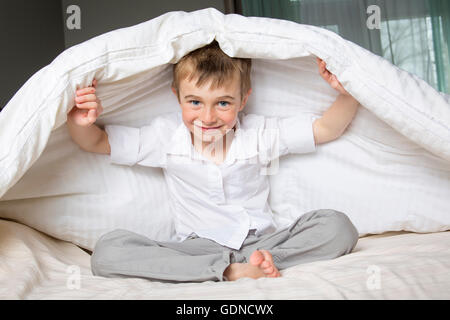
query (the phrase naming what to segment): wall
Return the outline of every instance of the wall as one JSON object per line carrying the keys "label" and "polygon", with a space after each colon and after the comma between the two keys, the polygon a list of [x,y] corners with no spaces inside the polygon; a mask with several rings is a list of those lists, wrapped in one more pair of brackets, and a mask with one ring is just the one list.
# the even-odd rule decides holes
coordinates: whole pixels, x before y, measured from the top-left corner
{"label": "wall", "polygon": [[[167,0],[163,1],[137,0],[18,0],[12,1],[0,0],[0,111],[26,81],[36,72],[48,64],[66,48],[84,41],[103,33],[119,28],[131,26],[153,18],[170,11],[192,11],[204,8],[213,7],[223,12],[230,10],[230,0]],[[68,5],[79,5],[81,12],[81,30],[69,30],[66,25],[66,20],[71,16],[67,12]]]}
{"label": "wall", "polygon": [[64,50],[64,41],[63,22],[61,14],[61,0],[55,0],[35,1],[23,0],[5,1],[1,0],[0,5],[0,107],[1,110],[17,91],[26,81],[30,77],[37,71],[52,61],[58,54]]}
{"label": "wall", "polygon": [[[192,11],[204,8],[213,7],[225,13],[225,2],[222,0],[172,0],[160,1],[138,0],[94,0],[62,0],[63,10],[66,11],[69,5],[79,5],[81,13],[81,30],[75,30],[64,29],[65,37],[65,44],[66,48],[79,43],[106,32],[119,28],[131,26],[141,22],[149,20],[169,11]],[[70,14],[65,13],[65,21]]]}

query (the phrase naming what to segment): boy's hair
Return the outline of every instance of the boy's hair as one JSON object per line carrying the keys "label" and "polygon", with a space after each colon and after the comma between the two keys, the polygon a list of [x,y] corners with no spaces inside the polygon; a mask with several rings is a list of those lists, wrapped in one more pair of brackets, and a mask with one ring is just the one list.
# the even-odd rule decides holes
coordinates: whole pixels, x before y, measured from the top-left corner
{"label": "boy's hair", "polygon": [[239,75],[241,84],[241,100],[251,87],[250,73],[251,71],[251,59],[247,58],[232,58],[225,54],[220,48],[218,42],[214,40],[213,42],[205,46],[195,50],[187,54],[176,63],[173,68],[173,78],[172,87],[176,89],[177,94],[179,97],[179,85],[180,81],[187,78],[189,81],[196,77],[198,78],[196,85],[201,86],[208,80],[212,80],[211,87],[216,88],[223,85],[234,77],[236,73]]}

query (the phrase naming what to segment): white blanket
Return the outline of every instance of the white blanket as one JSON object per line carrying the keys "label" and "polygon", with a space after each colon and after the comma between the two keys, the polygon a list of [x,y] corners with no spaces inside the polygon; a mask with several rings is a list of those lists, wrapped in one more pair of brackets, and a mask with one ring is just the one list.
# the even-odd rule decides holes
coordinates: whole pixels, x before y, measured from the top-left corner
{"label": "white blanket", "polygon": [[132,27],[112,31],[70,48],[28,80],[0,113],[0,217],[14,219],[60,239],[71,241],[91,250],[100,235],[115,228],[126,228],[158,240],[172,239],[174,234],[172,216],[168,206],[169,197],[160,169],[111,165],[108,156],[84,153],[70,139],[65,123],[67,113],[72,109],[76,89],[90,84],[95,76],[99,83],[97,93],[104,106],[104,112],[98,121],[98,125],[119,124],[137,127],[149,123],[154,116],[178,109],[177,101],[170,91],[171,65],[187,53],[216,39],[225,53],[231,56],[254,58],[253,93],[245,112],[284,117],[300,113],[319,115],[331,105],[337,94],[318,75],[315,56],[322,58],[344,86],[362,105],[355,119],[344,135],[338,140],[319,146],[314,154],[285,156],[281,159],[279,173],[270,177],[271,189],[269,201],[279,226],[284,226],[303,213],[317,208],[331,208],[345,212],[352,220],[361,234],[400,230],[423,232],[450,230],[450,97],[436,91],[422,80],[398,68],[381,58],[325,29],[267,18],[248,18],[237,15],[224,15],[213,8],[190,13],[172,12]]}

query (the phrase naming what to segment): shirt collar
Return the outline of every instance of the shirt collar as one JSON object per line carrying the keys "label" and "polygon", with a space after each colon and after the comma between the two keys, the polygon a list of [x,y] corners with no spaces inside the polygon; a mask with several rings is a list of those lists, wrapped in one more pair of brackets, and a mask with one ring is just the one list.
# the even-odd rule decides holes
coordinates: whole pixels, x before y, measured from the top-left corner
{"label": "shirt collar", "polygon": [[[234,138],[226,158],[226,162],[233,162],[237,159],[243,160],[248,159],[258,154],[257,149],[257,132],[254,130],[244,130],[241,125],[241,112],[236,121]],[[194,149],[192,143],[190,132],[182,120],[180,124],[176,129],[170,141],[170,145],[167,153],[186,156],[193,158],[193,153]]]}

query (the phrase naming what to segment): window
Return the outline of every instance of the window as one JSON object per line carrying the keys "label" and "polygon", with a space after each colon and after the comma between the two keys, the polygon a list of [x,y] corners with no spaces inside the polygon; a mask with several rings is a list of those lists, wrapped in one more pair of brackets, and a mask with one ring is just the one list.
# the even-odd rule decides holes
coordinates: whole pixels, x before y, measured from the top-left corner
{"label": "window", "polygon": [[[260,16],[285,19],[304,24],[308,24],[322,27],[337,33],[344,38],[353,42],[388,60],[399,67],[423,79],[437,90],[450,94],[449,72],[450,68],[449,54],[450,36],[450,0],[397,0],[393,1],[379,0],[303,0],[296,1],[286,0],[240,0],[242,10],[241,14],[248,16]],[[381,14],[380,29],[367,29],[366,22],[368,17],[367,8],[370,4],[379,6]]]}

